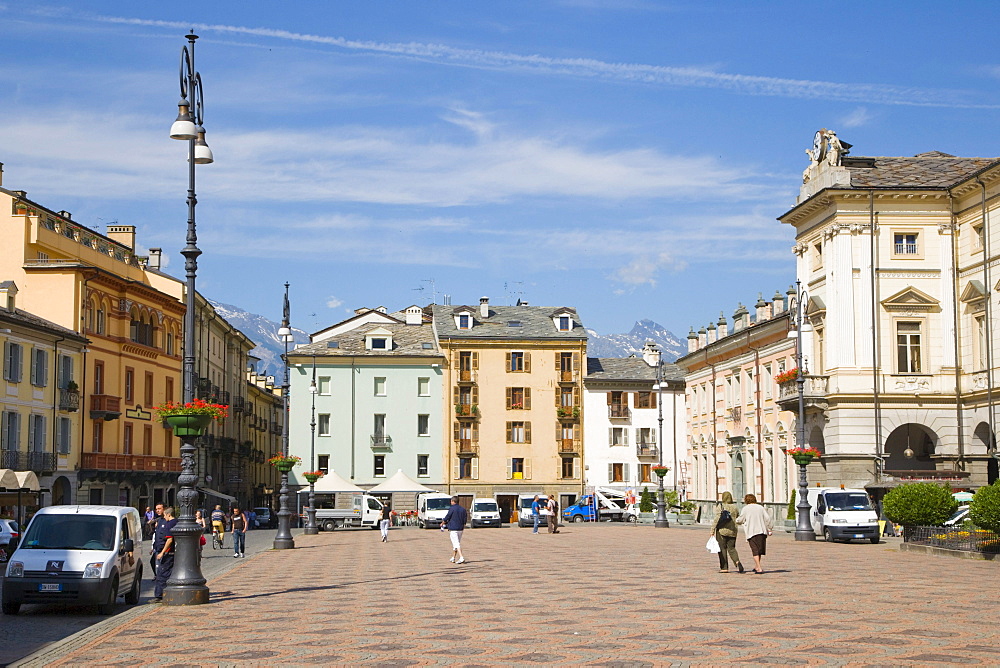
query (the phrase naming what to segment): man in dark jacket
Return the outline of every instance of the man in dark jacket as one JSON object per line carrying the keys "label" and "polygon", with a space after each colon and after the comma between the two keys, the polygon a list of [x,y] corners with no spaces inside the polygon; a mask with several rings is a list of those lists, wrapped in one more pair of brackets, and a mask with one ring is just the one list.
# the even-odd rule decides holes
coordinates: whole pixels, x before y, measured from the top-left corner
{"label": "man in dark jacket", "polygon": [[441,530],[448,530],[453,548],[453,555],[449,561],[459,564],[466,562],[461,550],[461,540],[468,517],[466,509],[459,504],[459,499],[456,495],[451,498],[451,505],[442,521]]}

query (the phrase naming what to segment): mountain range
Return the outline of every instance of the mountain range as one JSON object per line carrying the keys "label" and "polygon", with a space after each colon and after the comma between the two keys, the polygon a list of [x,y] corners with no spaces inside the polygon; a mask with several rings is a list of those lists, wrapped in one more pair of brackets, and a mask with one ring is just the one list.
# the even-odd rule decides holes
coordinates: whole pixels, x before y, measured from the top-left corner
{"label": "mountain range", "polygon": [[[602,335],[591,329],[587,329],[588,339],[588,355],[592,357],[621,358],[640,353],[647,340],[651,340],[662,348],[664,362],[672,362],[686,352],[686,343],[659,324],[649,319],[643,319],[636,322],[628,333]],[[209,300],[219,314],[258,345],[250,353],[261,360],[256,368],[259,374],[281,376],[278,372],[283,366],[281,356],[284,351],[284,344],[276,334],[281,324],[232,305]],[[307,332],[291,327],[295,344],[309,343],[309,337]]]}

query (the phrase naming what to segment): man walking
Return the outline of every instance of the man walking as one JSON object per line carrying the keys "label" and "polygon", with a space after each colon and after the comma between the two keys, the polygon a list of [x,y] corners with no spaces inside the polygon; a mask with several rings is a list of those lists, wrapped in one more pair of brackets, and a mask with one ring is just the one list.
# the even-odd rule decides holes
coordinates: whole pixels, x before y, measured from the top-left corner
{"label": "man walking", "polygon": [[239,507],[234,506],[232,510],[232,514],[230,522],[233,536],[234,558],[245,558],[245,535],[248,525],[248,520],[245,513],[242,512]]}
{"label": "man walking", "polygon": [[157,569],[157,550],[155,542],[156,531],[160,524],[165,521],[163,516],[164,512],[164,507],[162,503],[155,504],[155,513],[152,519],[147,524],[149,535],[154,538],[154,543],[151,549],[150,566],[151,576],[155,581]]}
{"label": "man walking", "polygon": [[451,505],[442,521],[441,530],[448,530],[453,548],[453,555],[449,561],[459,564],[466,562],[461,550],[461,540],[468,517],[467,512],[464,507],[459,504],[459,499],[456,495],[451,498]]}
{"label": "man walking", "polygon": [[172,532],[177,521],[173,516],[173,507],[168,507],[163,510],[163,521],[158,523],[154,538],[153,546],[155,559],[157,564],[156,573],[153,602],[157,603],[162,601],[163,591],[166,584],[172,573],[174,562],[174,543]]}
{"label": "man walking", "polygon": [[558,533],[559,506],[554,494],[549,497],[547,505],[547,509],[549,513],[547,517],[548,531],[550,533]]}
{"label": "man walking", "polygon": [[533,534],[538,534],[538,530],[540,519],[540,508],[539,495],[536,494],[533,499],[532,505],[531,506],[533,522]]}

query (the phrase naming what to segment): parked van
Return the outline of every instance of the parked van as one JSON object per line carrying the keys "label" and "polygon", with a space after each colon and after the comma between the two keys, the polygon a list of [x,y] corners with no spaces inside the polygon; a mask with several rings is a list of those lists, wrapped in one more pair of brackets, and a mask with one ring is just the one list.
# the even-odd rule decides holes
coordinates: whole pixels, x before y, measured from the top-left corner
{"label": "parked van", "polygon": [[417,515],[418,527],[427,529],[439,527],[451,504],[451,495],[437,492],[429,492],[418,495],[417,506]]}
{"label": "parked van", "polygon": [[807,499],[810,505],[810,516],[813,529],[817,536],[821,535],[829,542],[840,540],[866,539],[876,545],[880,539],[878,517],[866,491],[862,489],[821,488],[809,488]]}
{"label": "parked van", "polygon": [[[518,498],[518,527],[533,527],[532,505],[535,494],[520,494]],[[544,508],[548,500],[548,496],[544,494],[538,494],[540,505]],[[540,513],[539,520],[539,526],[547,526],[547,515]]]}
{"label": "parked van", "polygon": [[471,528],[486,527],[501,527],[501,521],[498,503],[494,498],[475,498],[472,503],[471,508]]}
{"label": "parked van", "polygon": [[8,562],[3,580],[2,609],[4,614],[15,615],[23,603],[63,603],[71,605],[96,604],[101,615],[113,614],[118,596],[123,595],[126,603],[134,605],[139,602],[143,563],[141,522],[138,511],[133,508],[109,506],[62,506],[41,508],[30,521],[20,543]]}

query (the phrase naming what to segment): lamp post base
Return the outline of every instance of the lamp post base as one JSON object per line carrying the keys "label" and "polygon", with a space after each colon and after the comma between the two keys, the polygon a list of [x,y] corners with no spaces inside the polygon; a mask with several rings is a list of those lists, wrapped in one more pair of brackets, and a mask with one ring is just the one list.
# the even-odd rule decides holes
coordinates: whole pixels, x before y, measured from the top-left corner
{"label": "lamp post base", "polygon": [[669,528],[669,521],[665,519],[664,520],[656,519],[654,522],[654,528]]}
{"label": "lamp post base", "polygon": [[164,589],[163,604],[171,606],[200,605],[209,603],[209,588],[203,585],[201,586],[175,586]]}
{"label": "lamp post base", "polygon": [[796,530],[794,533],[794,537],[796,541],[816,541],[816,536],[815,532],[811,529],[807,530]]}

